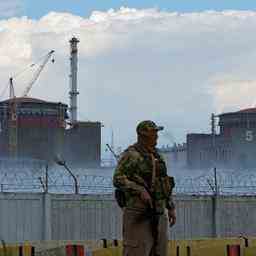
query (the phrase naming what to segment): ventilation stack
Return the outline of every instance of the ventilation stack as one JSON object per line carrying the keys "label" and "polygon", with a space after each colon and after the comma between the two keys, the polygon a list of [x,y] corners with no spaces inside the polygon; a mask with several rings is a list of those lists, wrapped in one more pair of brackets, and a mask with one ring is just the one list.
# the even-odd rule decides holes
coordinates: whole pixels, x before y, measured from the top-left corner
{"label": "ventilation stack", "polygon": [[70,82],[70,93],[69,91],[70,97],[70,122],[72,125],[76,123],[77,121],[77,96],[79,93],[77,89],[77,73],[78,51],[77,44],[78,46],[79,41],[77,38],[73,37],[70,41],[70,48],[71,52],[70,63],[71,67]]}

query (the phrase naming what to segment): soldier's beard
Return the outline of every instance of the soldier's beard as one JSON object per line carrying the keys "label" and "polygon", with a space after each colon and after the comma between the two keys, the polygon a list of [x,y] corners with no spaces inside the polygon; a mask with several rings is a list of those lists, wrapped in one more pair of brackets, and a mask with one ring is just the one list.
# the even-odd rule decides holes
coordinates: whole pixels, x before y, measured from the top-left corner
{"label": "soldier's beard", "polygon": [[139,137],[138,135],[138,144],[139,144],[148,151],[150,152],[154,152],[155,150],[155,148],[157,144],[157,137],[155,136],[144,136],[140,135]]}

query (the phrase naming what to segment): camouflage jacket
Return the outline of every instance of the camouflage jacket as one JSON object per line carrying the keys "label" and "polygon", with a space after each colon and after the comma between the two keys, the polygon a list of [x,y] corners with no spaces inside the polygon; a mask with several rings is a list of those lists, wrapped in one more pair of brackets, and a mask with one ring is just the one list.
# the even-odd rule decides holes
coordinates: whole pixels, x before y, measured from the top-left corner
{"label": "camouflage jacket", "polygon": [[150,190],[156,207],[157,211],[163,212],[165,208],[170,209],[175,208],[172,198],[171,192],[172,188],[165,188],[169,186],[169,178],[170,178],[167,174],[167,170],[165,162],[162,156],[156,152],[154,153],[156,176],[154,180],[154,188],[152,188],[152,173],[153,167],[152,156],[144,150],[138,144],[134,144],[124,151],[119,161],[114,173],[113,182],[115,187],[120,189],[125,192],[126,203],[126,207],[137,208],[147,208],[147,206],[141,201],[140,196],[141,192]]}

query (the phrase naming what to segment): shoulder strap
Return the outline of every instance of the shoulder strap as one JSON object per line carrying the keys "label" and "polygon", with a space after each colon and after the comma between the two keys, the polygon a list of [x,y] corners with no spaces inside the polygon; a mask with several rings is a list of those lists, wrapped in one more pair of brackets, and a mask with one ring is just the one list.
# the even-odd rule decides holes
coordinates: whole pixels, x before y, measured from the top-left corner
{"label": "shoulder strap", "polygon": [[151,187],[151,191],[154,191],[155,187],[156,173],[156,162],[155,157],[153,153],[149,154],[147,154],[141,150],[139,146],[136,144],[133,145],[128,148],[132,148],[134,149],[143,157],[150,156],[152,163],[152,172]]}
{"label": "shoulder strap", "polygon": [[150,154],[152,162],[152,177],[151,186],[153,192],[155,188],[156,173],[156,165],[155,158],[153,154]]}

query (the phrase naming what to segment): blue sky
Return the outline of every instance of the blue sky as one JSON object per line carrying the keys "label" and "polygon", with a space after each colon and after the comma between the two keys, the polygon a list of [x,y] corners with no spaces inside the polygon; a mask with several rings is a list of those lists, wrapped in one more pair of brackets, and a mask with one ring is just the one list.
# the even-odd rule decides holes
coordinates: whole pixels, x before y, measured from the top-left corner
{"label": "blue sky", "polygon": [[100,10],[105,11],[111,8],[117,9],[123,6],[131,7],[136,8],[150,8],[155,7],[161,10],[171,11],[188,12],[207,10],[223,10],[227,9],[246,10],[256,10],[256,2],[252,0],[251,1],[239,0],[232,1],[232,0],[187,0],[139,0],[126,0],[121,1],[115,0],[45,0],[41,1],[29,0],[24,0],[25,2],[24,15],[33,18],[39,18],[45,15],[50,11],[64,12],[70,12],[77,15],[83,16],[89,16],[93,10]]}

